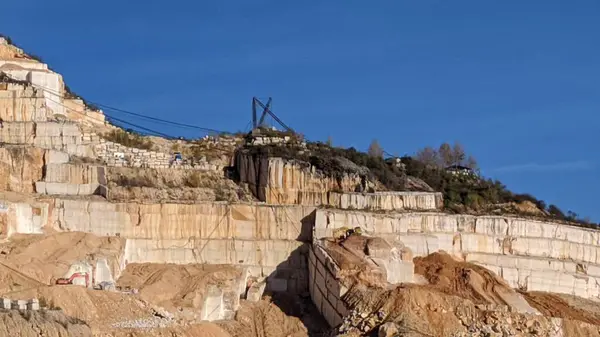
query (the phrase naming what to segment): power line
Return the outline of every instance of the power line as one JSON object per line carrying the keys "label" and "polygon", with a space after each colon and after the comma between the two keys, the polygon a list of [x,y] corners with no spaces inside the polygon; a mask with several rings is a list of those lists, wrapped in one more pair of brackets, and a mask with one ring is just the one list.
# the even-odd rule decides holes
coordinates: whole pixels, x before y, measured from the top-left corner
{"label": "power line", "polygon": [[202,130],[208,132],[219,133],[223,133],[225,132],[216,129],[208,128],[187,124],[165,120],[153,117],[147,116],[141,114],[128,111],[121,109],[115,108],[102,104],[89,101],[92,104],[106,108],[111,110],[128,114],[147,119],[161,122],[173,125],[184,127],[197,129]]}
{"label": "power line", "polygon": [[[163,137],[172,139],[177,137],[170,136],[161,132],[150,129],[136,124],[125,121],[115,117],[110,116],[105,114],[108,118],[116,120],[120,122],[158,135],[164,136]],[[65,105],[50,98],[46,97],[44,98],[49,100],[51,100],[50,101],[60,105],[66,109],[85,116],[89,118],[94,119],[100,122],[104,122],[103,120],[96,118],[92,117],[81,112],[70,108]]]}
{"label": "power line", "polygon": [[[134,112],[118,108],[113,107],[103,104],[86,100],[86,102],[98,106],[106,108],[106,109],[131,115],[150,120],[167,124],[183,127],[196,129],[208,132],[217,133],[228,133],[225,131],[188,124],[176,122],[171,121],[149,116]],[[56,95],[65,99],[64,95],[54,90],[43,87],[32,83],[32,87],[33,86],[43,91]],[[78,97],[82,99],[84,98]]]}
{"label": "power line", "polygon": [[114,117],[109,116],[109,117],[111,120],[115,120],[127,125],[128,125],[150,132],[168,139],[177,138],[166,134],[156,131],[137,125]]}

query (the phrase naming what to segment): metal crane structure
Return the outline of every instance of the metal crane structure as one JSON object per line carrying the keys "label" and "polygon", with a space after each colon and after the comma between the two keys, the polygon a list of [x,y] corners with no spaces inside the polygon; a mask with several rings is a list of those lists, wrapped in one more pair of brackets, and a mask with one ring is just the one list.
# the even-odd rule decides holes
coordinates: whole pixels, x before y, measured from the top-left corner
{"label": "metal crane structure", "polygon": [[[269,115],[282,127],[289,132],[293,132],[295,131],[285,124],[279,117],[275,115],[271,109],[272,103],[272,99],[273,98],[269,97],[267,103],[265,104],[258,99],[257,97],[253,97],[252,102],[252,114],[253,130],[264,126],[266,116]],[[257,113],[257,112],[258,108],[263,109],[259,119]]]}

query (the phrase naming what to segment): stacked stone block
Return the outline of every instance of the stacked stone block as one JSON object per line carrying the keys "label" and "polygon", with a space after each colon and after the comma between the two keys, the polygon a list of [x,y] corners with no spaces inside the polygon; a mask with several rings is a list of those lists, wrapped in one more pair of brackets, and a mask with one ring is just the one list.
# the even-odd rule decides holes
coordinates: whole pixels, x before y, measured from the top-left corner
{"label": "stacked stone block", "polygon": [[51,150],[46,153],[45,159],[46,163],[44,180],[35,183],[36,193],[51,195],[73,195],[77,196],[96,195],[107,197],[108,192],[105,167],[85,164],[69,164],[69,153]]}
{"label": "stacked stone block", "polygon": [[69,123],[41,122],[3,122],[3,128],[0,128],[0,143],[20,145],[31,145],[40,148],[57,150],[65,152],[69,154],[84,157],[93,157],[93,140],[85,140],[77,124]]}
{"label": "stacked stone block", "polygon": [[28,300],[13,300],[5,298],[0,298],[0,309],[11,310],[40,310],[40,304],[38,299],[36,298]]}
{"label": "stacked stone block", "polygon": [[204,300],[204,304],[201,311],[202,318],[200,319],[207,321],[211,321],[222,320],[225,315],[223,295],[223,290],[218,287],[214,285],[211,285],[206,292],[206,295]]}
{"label": "stacked stone block", "polygon": [[333,260],[324,249],[317,244],[311,245],[309,256],[309,290],[311,298],[319,311],[331,327],[335,327],[342,323],[342,318],[348,314],[348,310],[342,298],[348,290],[340,281],[337,277],[339,269]]}
{"label": "stacked stone block", "polygon": [[99,144],[95,147],[97,157],[105,162],[107,166],[124,167],[136,167],[162,169],[166,168],[177,169],[191,169],[207,171],[212,171],[222,173],[224,167],[217,165],[211,164],[205,161],[192,165],[185,162],[176,161],[172,162],[172,154],[165,153],[135,148],[130,148],[120,144],[104,140],[101,140]]}

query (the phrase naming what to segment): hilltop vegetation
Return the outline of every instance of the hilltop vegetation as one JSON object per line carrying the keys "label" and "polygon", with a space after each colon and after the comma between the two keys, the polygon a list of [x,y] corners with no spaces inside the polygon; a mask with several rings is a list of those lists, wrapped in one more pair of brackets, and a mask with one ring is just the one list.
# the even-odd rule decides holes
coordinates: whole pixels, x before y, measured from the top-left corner
{"label": "hilltop vegetation", "polygon": [[[339,178],[348,174],[357,174],[378,182],[388,191],[399,191],[416,190],[408,182],[410,178],[418,178],[435,190],[443,193],[446,211],[460,213],[488,214],[496,212],[504,213],[508,212],[523,215],[541,216],[557,220],[573,222],[588,227],[597,227],[598,225],[580,217],[572,211],[565,212],[555,205],[549,205],[529,194],[514,193],[499,181],[481,176],[476,159],[467,153],[459,143],[452,145],[445,143],[438,148],[427,147],[418,151],[412,156],[385,159],[383,150],[375,140],[367,153],[351,148],[334,147],[330,138],[327,143],[317,142],[308,142],[290,141],[284,146],[274,145],[252,146],[247,145],[244,150],[249,154],[261,156],[278,157],[314,166],[324,174]],[[445,168],[456,165],[471,169],[473,173],[464,175],[451,173]]]}

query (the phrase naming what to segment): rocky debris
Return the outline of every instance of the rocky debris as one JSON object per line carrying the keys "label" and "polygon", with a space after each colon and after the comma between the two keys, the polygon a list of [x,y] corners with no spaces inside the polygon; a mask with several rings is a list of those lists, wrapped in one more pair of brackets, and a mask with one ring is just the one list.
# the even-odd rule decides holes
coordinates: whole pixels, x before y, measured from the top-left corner
{"label": "rocky debris", "polygon": [[378,327],[384,323],[384,320],[388,317],[385,311],[381,309],[375,312],[371,312],[358,310],[354,309],[356,310],[351,311],[350,314],[345,317],[342,324],[338,329],[338,333],[344,334],[358,331],[359,333],[363,334],[367,334]]}
{"label": "rocky debris", "polygon": [[389,322],[382,324],[379,328],[378,333],[378,337],[393,337],[397,336],[399,332],[398,327],[395,323],[391,322]]}
{"label": "rocky debris", "polygon": [[2,310],[0,313],[0,336],[33,336],[56,337],[70,336],[85,337],[92,337],[92,332],[89,326],[83,321],[67,316],[60,311],[29,311],[7,310]]}
{"label": "rocky debris", "polygon": [[250,284],[246,294],[246,300],[252,302],[257,302],[261,300],[267,284],[266,282],[266,278],[265,278],[261,280],[256,280]]}
{"label": "rocky debris", "polygon": [[284,336],[299,337],[308,336],[307,324],[302,322],[299,318],[295,317],[297,313],[291,314],[287,312],[284,313],[281,308],[292,309],[280,304],[276,305],[266,300],[262,300],[258,302],[251,302],[243,301],[233,321],[221,321],[216,323],[233,337],[267,337]]}
{"label": "rocky debris", "polygon": [[519,314],[506,310],[498,311],[480,311],[471,313],[458,311],[456,314],[468,332],[455,333],[455,337],[479,336],[484,337],[496,337],[513,336],[517,337],[526,336],[562,336],[562,322],[560,319],[543,317],[538,315],[527,315]]}
{"label": "rocky debris", "polygon": [[99,290],[112,291],[116,291],[116,287],[114,283],[115,282],[102,281],[104,282],[100,282],[98,286]]}
{"label": "rocky debris", "polygon": [[110,326],[115,328],[119,328],[126,329],[124,328],[141,329],[165,328],[170,326],[174,324],[173,320],[156,316],[147,318],[130,320],[119,322],[114,323]]}

